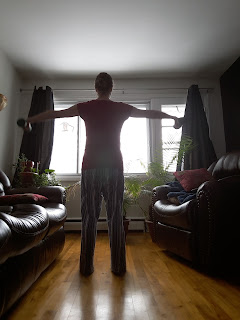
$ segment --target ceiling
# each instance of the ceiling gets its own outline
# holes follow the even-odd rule
[[[0,47],[23,77],[28,78],[83,78],[95,76],[98,72],[105,71],[110,73],[116,78],[154,77],[203,76],[219,76],[240,56],[240,0],[100,0],[1,0],[0,7]]]

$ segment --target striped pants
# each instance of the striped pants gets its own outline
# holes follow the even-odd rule
[[[122,207],[124,184],[124,179],[122,170],[113,168],[100,168],[98,169],[88,169],[82,171],[81,188],[81,204],[82,226],[81,243],[80,266],[80,272],[85,275],[91,274],[94,270],[94,266],[93,262],[97,230],[97,223],[101,209],[102,197],[105,200],[107,213],[108,231],[110,241],[111,257],[111,271],[117,274],[125,273],[126,269],[125,236],[123,226]]]

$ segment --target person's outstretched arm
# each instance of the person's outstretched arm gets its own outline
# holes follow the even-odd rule
[[[175,121],[174,128],[177,129],[181,127],[182,125],[182,118],[178,118],[174,116],[172,116],[161,111],[155,110],[144,110],[133,107],[132,110],[130,117],[134,117],[143,118],[141,117],[152,119],[172,119]]]
[[[57,118],[61,118],[77,116],[79,115],[77,107],[77,104],[67,109],[61,110],[51,110],[43,112],[34,116],[28,118],[27,121],[29,123],[41,122],[44,121]]]

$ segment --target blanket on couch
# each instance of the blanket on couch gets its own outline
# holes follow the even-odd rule
[[[181,186],[180,182],[176,181],[173,181],[166,184],[169,186],[170,186],[170,191],[167,195],[168,198],[172,203],[171,199],[177,199],[180,205],[181,204],[188,201],[193,199],[196,198],[197,188],[192,190],[189,192],[185,191],[183,187]]]

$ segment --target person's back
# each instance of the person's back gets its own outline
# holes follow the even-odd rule
[[[93,100],[88,102],[79,104],[78,107],[79,114],[85,122],[86,128],[86,144],[85,153],[82,166],[83,169],[97,168],[101,167],[110,168],[108,167],[122,168],[122,158],[120,150],[120,135],[123,123],[130,116],[132,108],[130,105],[119,102],[115,102],[110,100]]]

